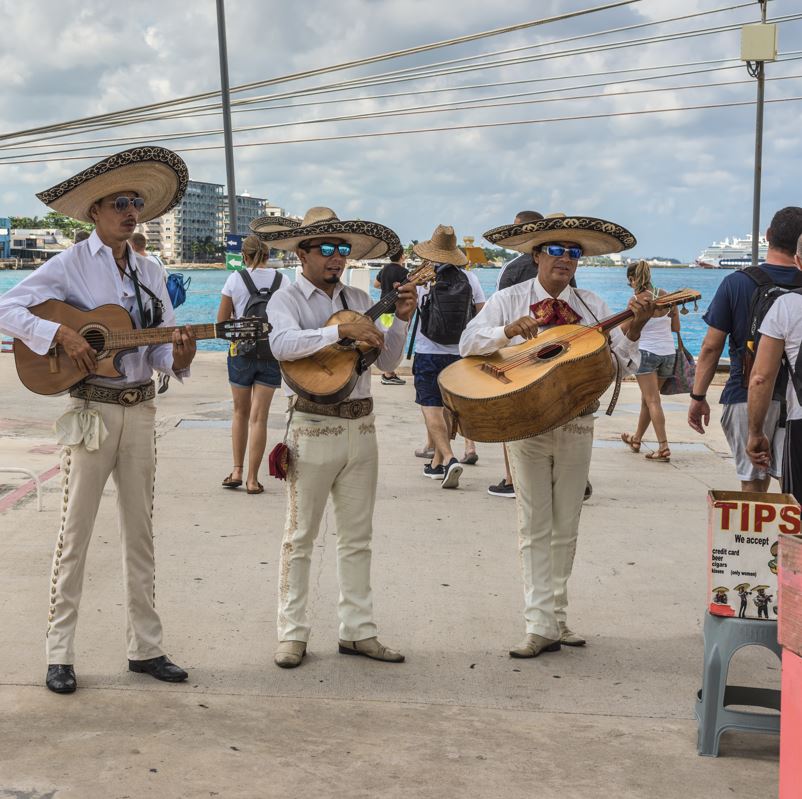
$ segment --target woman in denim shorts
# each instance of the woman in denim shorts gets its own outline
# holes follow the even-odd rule
[[[245,482],[248,495],[263,493],[264,487],[257,479],[266,447],[268,414],[274,392],[281,384],[281,372],[277,361],[249,357],[236,353],[236,344],[231,344],[228,357],[228,374],[233,400],[232,436],[233,470],[222,482],[223,488],[236,489],[242,485],[245,454],[248,453],[248,470]],[[276,278],[276,270],[267,267],[269,250],[258,237],[252,234],[243,241],[242,248],[243,263],[257,289],[271,289]],[[218,322],[242,317],[251,295],[240,273],[233,272],[224,285],[217,317]],[[283,275],[277,291],[289,285],[288,279]]]
[[[680,331],[679,316],[675,307],[669,310],[656,310],[654,317],[645,324],[639,342],[641,361],[636,377],[642,394],[641,408],[637,428],[634,434],[622,433],[620,439],[635,453],[639,453],[643,436],[651,423],[657,438],[657,450],[646,453],[646,458],[653,461],[669,462],[671,454],[667,439],[664,414],[659,393],[662,385],[673,373],[676,349],[673,334]],[[642,260],[627,268],[627,278],[635,293],[650,291],[657,297],[667,293],[653,286],[649,265]]]

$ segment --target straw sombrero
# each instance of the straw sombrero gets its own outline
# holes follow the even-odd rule
[[[531,253],[534,248],[540,245],[556,241],[571,241],[581,246],[584,255],[589,256],[620,252],[634,247],[637,242],[632,233],[618,224],[598,218],[554,214],[540,220],[518,224],[510,224],[491,229],[483,234],[488,241],[495,245],[525,253]]]
[[[36,195],[41,201],[54,210],[76,220],[93,223],[88,211],[94,202],[117,192],[134,191],[146,202],[139,216],[139,222],[143,223],[163,215],[180,201],[186,189],[188,181],[188,170],[186,164],[176,153],[161,147],[139,147],[120,152],[105,159],[74,176]]]
[[[438,225],[430,240],[418,243],[413,246],[413,252],[423,259],[436,263],[443,263],[462,267],[468,263],[468,259],[464,252],[457,246],[457,238],[452,226]]]
[[[279,217],[262,217],[253,221],[250,225],[252,231],[272,248],[288,251],[295,251],[302,242],[310,239],[330,236],[339,238],[351,244],[351,258],[357,260],[380,257],[400,247],[400,241],[396,233],[386,226],[374,222],[358,220],[341,221],[332,209],[325,207],[313,207],[307,211],[301,222]]]

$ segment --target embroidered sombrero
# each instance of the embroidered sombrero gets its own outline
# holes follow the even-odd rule
[[[352,249],[350,257],[356,260],[381,257],[389,252],[398,249],[401,245],[397,234],[389,228],[378,223],[360,220],[340,220],[332,209],[325,207],[313,207],[307,211],[301,222],[279,217],[262,217],[253,221],[250,226],[254,233],[272,248],[294,252],[303,241],[329,236],[341,239],[351,244]]]
[[[634,247],[637,242],[633,234],[622,226],[606,220],[590,217],[555,214],[540,220],[518,224],[509,224],[492,229],[484,233],[484,238],[495,245],[529,254],[536,246],[555,241],[569,241],[581,245],[584,255],[589,256],[620,252]]]
[[[445,263],[457,266],[463,266],[468,263],[468,259],[464,252],[457,247],[457,238],[452,226],[438,225],[430,240],[418,243],[413,246],[413,252],[422,258],[435,263]]]
[[[105,159],[55,186],[36,195],[41,201],[54,210],[74,219],[92,223],[88,209],[98,200],[117,192],[134,191],[146,201],[139,215],[139,222],[143,223],[163,215],[180,201],[186,189],[188,181],[188,170],[186,164],[176,153],[161,147],[139,147],[120,152]]]

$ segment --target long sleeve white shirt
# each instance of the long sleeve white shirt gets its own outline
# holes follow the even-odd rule
[[[51,348],[59,324],[39,318],[30,312],[30,308],[50,299],[63,301],[83,310],[90,310],[105,304],[119,305],[126,309],[135,321],[136,327],[141,327],[133,281],[126,275],[122,280],[110,248],[93,232],[89,238],[76,244],[48,261],[0,297],[0,330],[20,340],[34,352],[43,356]],[[151,379],[154,369],[180,379],[189,374],[189,369],[173,372],[172,344],[142,346],[120,358],[120,367],[123,377],[118,379],[90,377],[88,383],[113,387],[141,384]],[[162,326],[175,325],[175,316],[165,284],[162,268],[147,258],[139,255],[128,245],[129,261],[136,271],[139,281],[160,298],[164,307]],[[152,300],[146,292],[140,291],[145,309],[152,307]]]
[[[479,313],[470,322],[463,333],[460,342],[460,352],[462,356],[491,354],[503,347],[524,342],[522,337],[507,338],[504,332],[505,327],[520,318],[531,315],[530,306],[551,297],[536,278],[499,291],[493,294]],[[606,303],[593,292],[568,286],[557,298],[567,303],[580,317],[580,324],[593,325],[612,314]],[[635,373],[640,363],[639,344],[628,339],[618,327],[609,332],[613,352],[623,368],[622,376]]]
[[[338,325],[325,326],[325,322],[336,312],[344,309],[341,296],[344,291],[348,309],[364,313],[374,304],[366,292],[337,283],[331,296],[316,287],[301,274],[293,285],[274,294],[268,306],[268,315],[272,330],[269,337],[272,354],[280,361],[293,361],[306,357],[339,340]],[[376,327],[384,333],[384,346],[376,362],[377,366],[384,371],[391,371],[400,363],[407,335],[408,323],[395,317],[391,326],[387,331],[377,320]],[[349,399],[363,399],[371,396],[370,369],[359,377]],[[284,383],[285,393],[291,397],[294,392]]]

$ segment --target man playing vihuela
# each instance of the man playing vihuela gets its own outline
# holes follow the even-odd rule
[[[311,555],[328,498],[332,498],[337,530],[337,563],[339,583],[339,652],[389,662],[403,662],[403,655],[379,643],[374,621],[370,580],[372,520],[376,492],[378,459],[369,368],[360,375],[350,396],[335,405],[313,402],[286,391],[292,398],[288,428],[287,517],[280,558],[276,665],[287,669],[299,666],[305,656],[311,628],[307,616]],[[343,308],[363,313],[373,305],[367,293],[340,283],[347,259],[379,258],[401,246],[396,233],[380,224],[362,221],[341,221],[330,208],[310,208],[300,225],[289,220],[267,221],[253,229],[270,247],[296,253],[302,264],[302,272],[291,287],[275,294],[270,304],[271,350],[279,362],[297,361],[345,338],[381,349],[376,365],[387,374],[399,365],[417,295],[412,283],[400,286],[393,323],[387,330],[366,316],[353,323],[326,326],[327,319]]]
[[[184,681],[188,674],[165,656],[162,646],[162,624],[155,608],[155,567],[152,517],[156,461],[155,438],[154,370],[180,380],[187,375],[196,350],[191,329],[174,330],[172,344],[153,345],[128,351],[119,361],[122,378],[110,379],[96,376],[97,354],[84,337],[70,327],[37,317],[28,310],[48,300],[60,300],[87,311],[109,303],[125,308],[138,328],[175,325],[174,318],[161,267],[134,251],[128,242],[137,224],[160,216],[180,202],[189,180],[186,165],[174,152],[156,147],[134,148],[108,158],[37,196],[49,207],[72,218],[96,225],[91,236],[48,261],[0,298],[0,328],[20,340],[36,354],[45,355],[52,347],[60,348],[87,377],[71,389],[66,411],[55,424],[63,448],[61,464],[63,487],[62,515],[53,562],[46,643],[48,689],[60,694],[76,691],[74,642],[87,552],[103,490],[110,474],[116,484],[126,597],[126,633],[129,670],[172,682]]]
[[[581,415],[560,427],[539,435],[507,444],[516,497],[520,554],[524,578],[526,638],[510,650],[511,657],[528,658],[559,650],[562,644],[581,647],[586,641],[569,629],[567,622],[567,582],[572,570],[579,524],[592,452],[595,404]],[[537,336],[538,330],[562,324],[592,325],[611,314],[605,302],[593,292],[569,286],[581,256],[619,252],[635,245],[635,238],[623,227],[598,219],[557,215],[540,220],[496,228],[483,234],[492,244],[532,255],[538,267],[538,277],[496,292],[464,331],[460,343],[461,356],[486,355]],[[643,324],[653,315],[654,303],[648,294],[632,296],[628,305],[635,315],[610,333],[611,357],[619,362],[620,374],[632,374],[639,365],[638,341]]]

